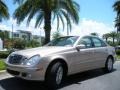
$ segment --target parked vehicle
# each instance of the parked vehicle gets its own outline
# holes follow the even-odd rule
[[[47,84],[48,85],[52,87],[56,87],[60,86],[65,76],[81,72],[93,69],[102,68],[106,72],[111,72],[113,69],[113,65],[116,59],[116,55],[115,50],[114,48],[110,46],[105,42],[101,39],[97,37],[93,36],[86,36],[82,37],[76,36],[67,36],[65,37],[61,37],[52,41],[46,45],[42,47],[24,50],[18,51],[16,51],[9,55],[6,61],[7,68],[7,72],[14,76],[19,77],[23,79],[30,80],[38,80],[45,81]]]

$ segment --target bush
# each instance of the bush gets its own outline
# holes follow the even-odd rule
[[[116,54],[119,55],[120,55],[120,50],[116,50]]]
[[[5,51],[0,51],[0,58],[7,58],[10,53],[11,52]]]
[[[32,40],[27,42],[27,47],[33,47],[31,48],[38,47],[40,46],[40,43],[35,40]]]
[[[14,41],[13,48],[17,49],[21,49],[19,50],[24,49],[25,49],[26,43],[26,41],[25,40],[17,39]]]

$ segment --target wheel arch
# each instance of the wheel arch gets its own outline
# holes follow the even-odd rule
[[[108,59],[108,58],[112,58],[114,64],[114,60],[115,62],[113,55],[109,55],[107,58],[106,62]]]
[[[67,75],[68,71],[68,65],[66,61],[64,59],[60,58],[55,58],[57,59],[52,60],[48,66],[45,73],[45,79],[46,77],[48,72],[54,64],[58,62],[62,63],[65,70],[65,74]]]

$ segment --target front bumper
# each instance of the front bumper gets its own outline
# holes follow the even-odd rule
[[[37,80],[44,81],[44,75],[45,77],[44,72],[42,68],[28,67],[17,66],[13,65],[15,66],[11,65],[7,65],[7,72],[12,75],[23,79],[30,80]]]

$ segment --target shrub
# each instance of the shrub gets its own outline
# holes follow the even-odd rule
[[[31,48],[38,47],[40,46],[40,43],[35,40],[30,40],[32,41],[27,42],[27,47],[33,47]]]
[[[120,50],[116,50],[116,54],[119,55],[120,55]]]
[[[25,40],[17,39],[14,41],[13,48],[18,49],[25,49],[26,43],[26,41]]]
[[[7,58],[10,53],[11,52],[5,51],[0,51],[0,58]]]

